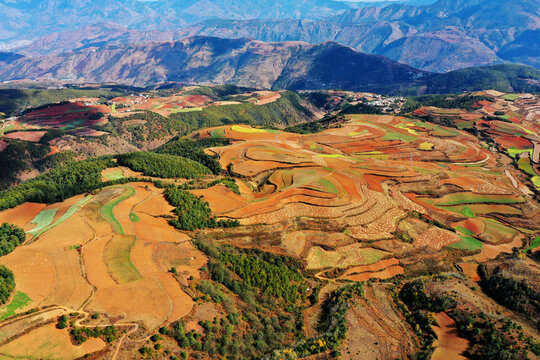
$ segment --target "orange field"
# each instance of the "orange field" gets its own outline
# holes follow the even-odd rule
[[[431,358],[433,360],[464,360],[467,358],[461,355],[469,346],[468,340],[458,337],[456,323],[445,313],[437,313],[435,316],[438,326],[433,327],[438,339],[434,343],[435,350]]]
[[[189,237],[173,229],[161,215],[170,214],[171,207],[166,202],[160,190],[148,183],[137,183],[106,188],[91,198],[86,198],[82,195],[48,207],[28,203],[0,213],[0,218],[31,229],[36,225],[26,225],[42,211],[56,211],[49,227],[39,236],[8,255],[1,258],[0,262],[11,268],[17,278],[15,290],[26,294],[32,301],[18,312],[38,306],[60,305],[75,310],[104,313],[121,318],[123,322],[142,321],[150,330],[188,315],[194,301],[186,294],[168,270],[173,266],[177,267],[179,274],[198,276],[198,269],[205,264],[205,257],[192,246]],[[128,195],[112,209],[112,217],[103,209],[109,201]],[[138,222],[132,220],[131,213],[137,214]],[[159,256],[165,247],[167,256]],[[122,234],[112,229],[122,229]],[[116,220],[120,225],[111,226]]]

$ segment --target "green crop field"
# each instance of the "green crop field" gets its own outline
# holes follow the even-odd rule
[[[518,167],[525,172],[530,175],[535,176],[537,175],[533,168],[529,158],[525,157],[518,159]]]
[[[537,248],[538,247],[540,247],[540,236],[535,238],[531,241],[530,246],[523,250],[525,252],[529,252]]]
[[[464,235],[469,236],[473,236],[476,234],[470,230],[463,227],[458,226],[454,228]]]
[[[470,204],[464,207],[460,205],[439,207],[440,208],[457,214],[461,214],[465,215],[469,217],[473,217],[477,215],[494,213],[516,215],[522,215],[523,213],[521,210],[513,207],[504,205],[484,204]],[[471,213],[474,216],[470,216]],[[467,214],[464,213],[466,210]]]
[[[390,141],[393,140],[397,140],[405,142],[414,142],[417,138],[411,135],[407,135],[396,132],[387,132],[385,136],[381,138],[383,139],[381,140],[386,140]]]
[[[123,235],[124,231],[119,221],[115,217],[113,213],[114,207],[124,200],[134,195],[136,191],[132,187],[128,186],[123,186],[125,192],[116,198],[103,205],[101,212],[102,216],[112,225],[114,231],[119,234]]]
[[[254,128],[237,125],[233,125],[235,126],[232,126],[232,130],[237,132],[244,133],[265,133],[269,132],[267,130]]]
[[[31,223],[36,225],[32,230],[28,231],[28,233],[34,236],[47,226],[51,224],[58,210],[59,209],[50,209],[52,210],[47,210],[41,211],[32,221],[31,219]]]
[[[336,186],[333,183],[326,179],[322,178],[316,182],[322,186],[324,192],[332,193],[333,194],[338,194],[338,190]]]
[[[87,197],[79,201],[70,207],[57,221],[52,224],[50,224],[41,229],[34,235],[36,238],[40,236],[47,231],[57,226],[62,223],[68,219],[74,214],[92,198],[92,196],[87,196]]]
[[[173,114],[180,113],[197,112],[203,111],[203,109],[201,108],[185,108],[183,109],[172,109],[170,112]]]
[[[119,284],[123,284],[143,279],[142,276],[132,262],[130,255],[132,249],[136,242],[136,236],[114,235],[107,244],[104,251],[104,261],[108,271],[112,278]]]
[[[458,242],[448,246],[449,247],[451,248],[464,250],[471,251],[476,251],[481,249],[483,245],[480,241],[470,236],[461,236],[461,240]]]
[[[434,202],[435,206],[451,206],[463,204],[477,204],[482,203],[505,204],[515,204],[524,202],[524,198],[516,198],[505,195],[488,195],[472,193],[455,193],[444,196],[443,198]]]
[[[495,220],[486,218],[482,218],[485,225],[485,230],[483,231],[487,234],[496,242],[508,241],[511,238],[517,234],[517,230],[514,229],[502,224]]]
[[[30,304],[32,300],[24,293],[17,291],[13,297],[10,303],[5,307],[4,312],[0,314],[0,320],[4,320],[9,317],[15,315],[16,311],[25,307]]]

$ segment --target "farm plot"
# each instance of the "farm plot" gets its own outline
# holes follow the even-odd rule
[[[341,247],[334,251],[329,251],[317,246],[311,248],[307,256],[307,269],[340,268],[346,268],[350,266],[367,265],[375,263],[390,254],[386,252],[367,247],[363,247],[359,244],[354,244],[345,247]]]
[[[7,358],[24,359],[47,359],[70,360],[82,357],[88,354],[96,352],[105,348],[106,344],[103,340],[95,338],[90,338],[81,345],[77,346],[73,344],[67,330],[56,329],[55,324],[50,324],[38,328],[11,342],[0,347],[0,356]]]
[[[152,329],[185,316],[192,309],[193,301],[181,288],[165,266],[162,258],[155,255],[164,247],[170,247],[168,265],[175,264],[182,272],[198,277],[198,269],[205,264],[205,257],[194,249],[187,236],[175,230],[160,216],[168,213],[171,209],[161,193],[153,184],[137,183],[106,188],[89,198],[81,196],[69,199],[60,204],[55,204],[45,209],[41,206],[26,207],[33,210],[33,214],[22,217],[23,225],[30,230],[41,231],[48,228],[41,236],[0,259],[0,263],[10,267],[15,274],[17,294],[12,303],[0,309],[6,316],[26,310],[30,307],[56,305],[119,316],[126,321],[143,321],[148,328]],[[0,213],[4,217],[17,213],[24,215],[19,208]],[[180,262],[173,259],[182,258],[183,254],[194,254]],[[183,243],[173,251],[169,244],[177,245]],[[43,212],[54,208],[57,212]],[[139,221],[133,221],[135,215]],[[35,224],[30,223],[35,218]]]
[[[105,117],[100,118],[94,115],[98,113],[106,114],[111,111],[107,106],[99,105],[86,106],[79,102],[70,102],[72,103],[51,106],[43,109],[36,110],[26,114],[18,120],[21,124],[38,128],[56,128],[71,132],[83,129],[91,129],[91,126],[98,125],[104,125],[107,121]]]

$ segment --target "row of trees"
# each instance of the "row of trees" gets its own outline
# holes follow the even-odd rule
[[[118,164],[126,166],[135,171],[141,172],[145,175],[163,178],[188,178],[186,179],[198,178],[211,172],[208,168],[196,161],[178,156],[146,152],[137,152],[117,156]]]

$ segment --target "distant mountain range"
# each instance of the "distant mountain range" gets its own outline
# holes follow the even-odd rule
[[[138,6],[151,7],[144,23],[138,23],[134,14],[130,21],[118,20],[115,24],[105,23],[48,35],[24,47],[12,51],[31,56],[36,56],[110,45],[159,41],[173,41],[197,35],[230,38],[251,38],[267,42],[280,41],[303,41],[314,44],[327,41],[334,41],[352,47],[361,52],[385,56],[393,60],[427,71],[445,72],[468,67],[514,62],[539,67],[540,51],[538,37],[540,29],[540,2],[536,0],[507,1],[503,0],[440,0],[431,5],[421,6],[394,4],[384,7],[376,6],[351,9],[343,3],[323,0],[287,1],[278,1],[274,9],[265,9],[266,2],[248,1],[242,12],[235,5],[235,1],[214,0],[211,7],[206,6],[201,17],[188,18],[186,14],[191,14],[194,10],[176,7],[166,1],[148,2]],[[178,27],[195,19],[203,19],[214,15],[234,20],[209,19],[188,26]],[[122,11],[115,9],[106,14],[117,14]],[[115,20],[107,17],[95,16],[96,19]],[[182,19],[172,21],[180,14],[184,14]],[[87,5],[94,7],[99,0]],[[157,28],[170,28],[157,32]],[[231,7],[225,7],[224,3],[230,3]],[[261,21],[260,17],[272,19]],[[78,24],[85,25],[85,19]],[[118,24],[132,26],[127,28]],[[104,7],[113,6],[114,2]],[[154,29],[146,31],[142,28]]]
[[[104,83],[113,82],[130,85],[143,86],[164,82],[177,82],[187,84],[229,84],[264,89],[340,89],[389,93],[424,93],[451,92],[492,88],[507,91],[540,91],[540,71],[524,66],[509,66],[465,69],[446,74],[436,74],[416,69],[381,56],[361,53],[349,47],[333,42],[327,42],[315,45],[302,42],[265,42],[248,39],[230,39],[197,36],[178,41],[141,44],[114,45],[98,48],[88,48],[73,52],[35,57],[20,57],[11,53],[0,54],[0,81],[17,80],[30,80],[65,83]]]
[[[163,0],[153,1],[120,0],[2,0],[0,4],[0,12],[2,19],[0,26],[0,37],[4,42],[23,39],[32,40],[38,37],[55,32],[67,31],[103,22],[109,22],[139,30],[170,30],[212,18],[239,19],[271,18],[276,19],[318,19],[337,14],[351,8],[347,3],[333,0],[277,0],[269,1],[247,0]]]

